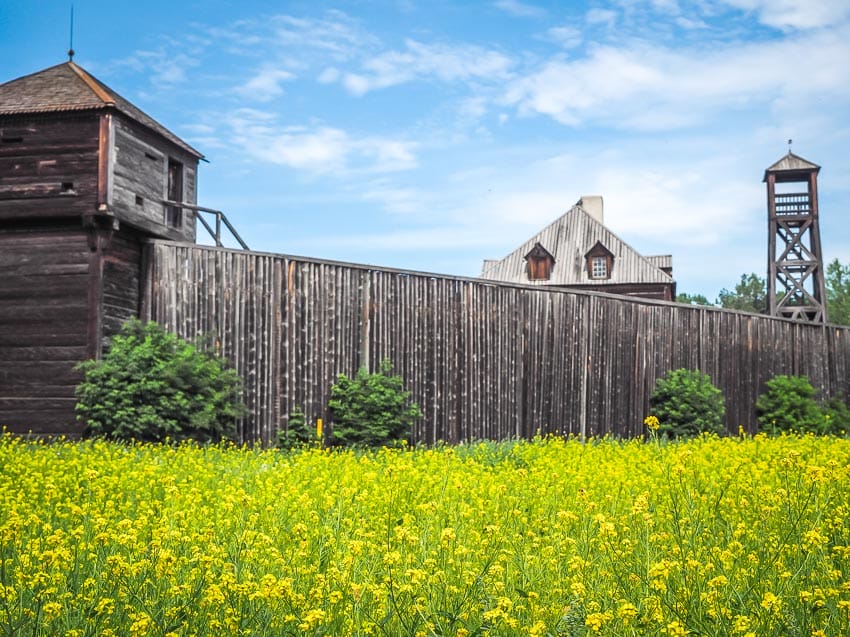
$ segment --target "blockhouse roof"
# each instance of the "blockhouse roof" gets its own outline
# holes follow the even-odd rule
[[[35,114],[96,110],[112,108],[145,127],[158,134],[185,151],[201,159],[203,155],[147,114],[97,79],[72,61],[64,63],[0,84],[0,115]]]

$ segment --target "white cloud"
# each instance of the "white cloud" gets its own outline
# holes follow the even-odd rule
[[[678,0],[651,0],[651,3],[654,9],[661,12],[674,15],[680,12]]]
[[[497,8],[511,15],[518,17],[542,17],[546,12],[540,7],[517,0],[497,0],[494,4]]]
[[[354,195],[362,201],[375,202],[381,205],[382,209],[395,214],[410,214],[422,212],[423,194],[416,188],[398,186],[383,180],[370,183],[362,184]]]
[[[327,67],[321,72],[317,78],[317,81],[322,84],[329,84],[337,82],[340,78],[341,74],[339,70],[333,67]]]
[[[403,51],[391,51],[380,54],[365,61],[362,72],[344,74],[343,83],[349,92],[355,95],[362,95],[370,91],[402,84],[413,80],[434,78],[444,82],[467,81],[474,80],[490,82],[507,78],[512,64],[511,59],[499,52],[469,45],[426,44],[408,38]]]
[[[586,22],[591,25],[596,24],[602,24],[613,27],[617,19],[617,14],[615,11],[604,9],[595,8],[588,11],[585,17]]]
[[[846,0],[806,0],[802,2],[798,0],[722,0],[727,4],[738,9],[755,13],[763,24],[784,30],[794,29],[799,30],[823,27],[837,24],[850,17],[850,3]]]
[[[476,96],[462,100],[459,105],[459,112],[462,117],[477,119],[481,118],[486,114],[489,100],[482,96]]]
[[[352,142],[351,151],[373,161],[369,170],[388,172],[407,170],[416,166],[417,160],[414,152],[415,144],[411,143],[379,137],[365,137]]]
[[[653,92],[663,83],[664,73],[650,64],[636,61],[634,53],[605,47],[596,49],[589,58],[570,62],[557,60],[547,63],[540,71],[514,83],[509,89],[506,97],[507,103],[517,103],[523,112],[535,112],[549,116],[564,124],[575,125],[588,118],[596,118],[610,110],[613,105],[628,103],[637,95]]]
[[[296,76],[289,71],[272,67],[266,67],[257,72],[253,77],[241,86],[236,89],[237,92],[254,101],[265,102],[282,95],[284,91],[281,85],[282,82],[294,80]]]
[[[227,122],[233,133],[233,142],[257,160],[315,173],[335,173],[339,175],[355,172],[393,172],[407,170],[416,165],[415,144],[378,136],[353,137],[339,128],[324,126],[309,128],[301,126],[278,126],[276,114],[252,109],[238,109],[227,118]]]
[[[800,100],[823,99],[846,102],[850,95],[850,27],[833,32],[817,32],[791,39],[733,46],[717,50],[698,48],[676,50],[644,44],[595,47],[586,58],[548,61],[540,70],[510,84],[505,96],[506,103],[517,105],[521,113],[537,113],[549,116],[564,124],[574,126],[587,122],[602,122],[615,127],[642,130],[664,130],[704,123],[719,113],[744,109],[762,108],[767,115],[771,108]],[[800,91],[800,82],[806,82],[806,91]]]
[[[657,239],[661,232],[671,244],[667,249],[679,248],[680,254],[683,246],[716,245],[728,237],[733,236],[753,222],[762,211],[764,195],[761,183],[751,175],[734,176],[709,162],[694,162],[693,167],[659,167],[650,169],[617,167],[613,169],[601,169],[597,174],[598,184],[604,184],[605,219],[607,224],[617,232],[646,240]],[[722,180],[706,179],[707,170],[712,168],[722,176]]]
[[[675,21],[678,26],[687,30],[708,29],[708,24],[701,19],[689,18],[682,16],[678,16]]]
[[[198,66],[200,62],[197,57],[183,53],[177,53],[169,52],[164,49],[156,50],[143,50],[135,52],[132,56],[112,63],[112,67],[128,67],[140,74],[144,74],[155,87],[164,89],[186,83],[188,79],[187,71]]]
[[[561,25],[563,26],[553,27],[547,30],[547,35],[549,39],[557,43],[562,47],[570,49],[580,45],[583,39],[583,35],[580,29],[569,25]]]
[[[306,49],[319,50],[340,61],[349,59],[364,49],[376,44],[375,38],[358,27],[355,21],[340,11],[332,10],[327,12],[323,18],[305,18],[288,15],[277,16],[271,20],[274,33],[273,44],[302,51]]]

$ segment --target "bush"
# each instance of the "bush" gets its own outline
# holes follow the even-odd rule
[[[824,413],[814,398],[816,391],[805,376],[777,375],[766,383],[767,391],[759,396],[756,402],[756,411],[760,429],[769,434],[791,431],[820,433],[827,433],[827,420]]]
[[[286,429],[278,431],[278,447],[282,449],[293,449],[301,447],[305,447],[318,441],[316,430],[307,423],[305,415],[301,407],[295,407],[289,415]]]
[[[134,319],[124,325],[100,361],[85,361],[77,366],[85,373],[84,380],[76,389],[78,419],[88,425],[87,433],[115,439],[153,441],[193,439],[202,442],[234,438],[236,431],[235,420],[245,412],[240,400],[240,381],[235,371],[226,367],[222,359],[171,334],[153,322],[143,323]]]
[[[837,397],[832,397],[827,401],[823,407],[824,423],[825,433],[842,436],[846,436],[850,431],[850,411],[844,399]]]
[[[709,376],[697,370],[677,369],[669,372],[663,377],[658,379],[650,401],[653,412],[660,422],[659,433],[675,437],[693,436],[703,432],[707,432],[720,434],[724,432],[724,421],[725,409],[724,398],[721,391],[713,385]]]
[[[336,383],[332,386],[329,403],[332,425],[331,442],[338,445],[377,447],[407,441],[414,421],[423,415],[418,405],[409,401],[410,392],[404,390],[402,377],[392,374],[392,363],[384,359],[377,373],[369,373],[365,367],[360,369],[353,379],[340,374]]]

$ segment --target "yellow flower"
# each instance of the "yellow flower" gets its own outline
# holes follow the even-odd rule
[[[62,608],[61,604],[54,602],[49,602],[43,605],[42,610],[43,614],[47,620],[52,620],[59,616],[62,612]]]
[[[612,617],[610,610],[605,612],[597,612],[588,614],[585,621],[585,625],[594,633],[599,633],[603,627]]]
[[[644,419],[644,423],[647,428],[651,431],[657,431],[660,426],[660,422],[658,418],[653,415],[649,415]]]
[[[627,624],[632,620],[637,617],[638,611],[636,607],[631,603],[625,602],[619,608],[617,614],[623,621]]]
[[[768,591],[764,593],[763,598],[760,604],[765,610],[772,611],[778,611],[781,606],[781,600],[773,593]]]

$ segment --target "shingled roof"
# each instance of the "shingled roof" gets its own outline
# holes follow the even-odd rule
[[[113,109],[165,138],[183,150],[199,158],[203,155],[120,95],[98,80],[72,61],[64,63],[0,84],[0,115],[34,114]]]
[[[664,284],[674,283],[672,277],[659,268],[667,262],[652,260],[641,255],[591,215],[581,205],[576,204],[558,219],[526,241],[503,259],[486,261],[481,275],[484,279],[555,286],[604,285],[643,283]],[[615,264],[610,277],[604,281],[589,279],[584,256],[598,241],[614,256]],[[547,250],[555,259],[550,279],[545,281],[529,281],[525,257],[537,242]]]

